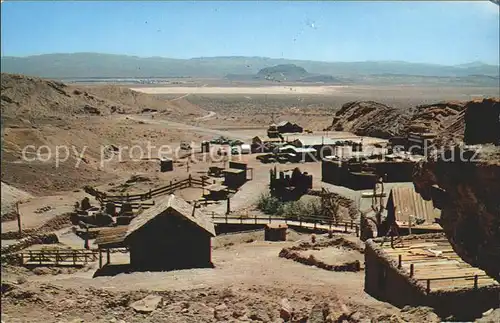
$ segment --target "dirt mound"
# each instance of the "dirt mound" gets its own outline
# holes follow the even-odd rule
[[[405,114],[401,110],[373,101],[354,101],[344,104],[342,107],[335,115],[331,125],[327,130],[342,131],[347,131],[352,132],[358,135],[379,137],[384,138],[389,138],[402,132],[409,120],[409,116]]]
[[[15,216],[15,203],[25,201],[33,197],[27,192],[18,189],[3,182],[1,182],[1,215],[2,221],[13,220],[16,216],[12,217],[13,213]]]

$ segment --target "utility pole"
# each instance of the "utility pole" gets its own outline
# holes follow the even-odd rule
[[[21,238],[22,234],[21,217],[21,215],[19,209],[19,202],[16,203],[17,218],[19,234],[19,238]]]

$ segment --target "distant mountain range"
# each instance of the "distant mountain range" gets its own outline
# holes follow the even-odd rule
[[[1,58],[1,70],[5,73],[16,73],[57,79],[66,78],[93,78],[97,77],[116,78],[181,77],[211,77],[222,78],[229,74],[244,75],[256,75],[263,69],[283,65],[294,65],[303,69],[312,76],[317,77],[321,75],[320,79],[329,76],[333,78],[355,78],[373,75],[406,75],[426,77],[454,77],[487,76],[497,80],[499,76],[499,67],[478,62],[453,66],[392,61],[342,62],[326,62],[299,60],[278,59],[261,57],[242,57],[238,56],[222,57],[204,57],[189,59],[176,59],[157,57],[142,58],[133,56],[91,53],[75,53],[73,54],[51,54],[23,57],[16,57],[6,56]]]

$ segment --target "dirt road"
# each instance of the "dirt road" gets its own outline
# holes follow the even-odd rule
[[[228,137],[232,139],[247,140],[251,138],[251,135],[244,135],[240,133],[232,131],[231,132],[206,128],[202,127],[189,125],[185,124],[162,119],[152,119],[148,117],[136,115],[128,115],[126,118],[133,120],[140,121],[148,124],[165,125],[169,129],[174,129],[192,131],[202,134],[208,134],[216,136],[223,136]],[[125,118],[125,117],[121,116],[121,118]]]

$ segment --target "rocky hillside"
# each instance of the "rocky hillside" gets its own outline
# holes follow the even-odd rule
[[[463,128],[462,135],[466,144],[475,144],[475,146],[464,146],[458,145],[451,149],[444,150],[418,165],[414,174],[414,183],[417,191],[427,200],[432,199],[442,210],[441,223],[449,240],[457,253],[466,261],[475,266],[482,268],[492,276],[500,280],[500,123],[500,107],[498,98],[467,102],[463,111],[457,117],[455,132]]]
[[[496,117],[500,108],[500,98],[488,98],[461,102],[450,101],[418,106],[410,112],[393,108],[377,102],[369,101],[357,101],[345,103],[335,115],[329,130],[350,131],[359,135],[367,135],[388,138],[395,135],[404,135],[410,132],[433,132],[438,134],[438,142],[457,142],[464,141],[466,113],[471,118],[470,127],[477,127],[483,129],[490,129],[488,135],[480,131],[474,131],[480,138],[476,139],[472,138],[465,141],[472,144],[484,137],[498,136],[498,129],[493,126],[485,126],[499,119]],[[472,120],[478,117],[477,121]],[[491,140],[487,142],[495,142]]]
[[[206,114],[203,110],[183,101],[176,102],[168,101],[156,96],[139,93],[126,88],[115,86],[91,87],[75,87],[59,82],[21,75],[1,73],[1,104],[2,118],[4,122],[19,118],[23,118],[33,122],[45,119],[54,119],[80,115],[107,115],[115,113],[139,113],[147,108],[176,117],[180,117]]]
[[[422,132],[433,132],[438,133],[442,132],[461,115],[461,113],[464,109],[466,102],[455,102],[451,101],[449,102],[441,102],[433,104],[417,106],[414,114],[411,119],[408,129],[409,131]]]
[[[379,137],[384,138],[389,138],[393,136],[398,135],[403,132],[409,120],[409,116],[405,115],[402,111],[374,101],[355,101],[344,104],[340,110],[336,112],[331,125],[327,130],[342,131],[347,131],[352,132],[358,135]]]

